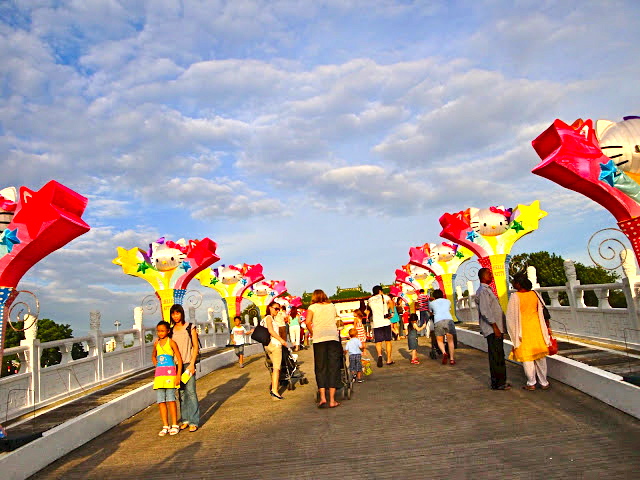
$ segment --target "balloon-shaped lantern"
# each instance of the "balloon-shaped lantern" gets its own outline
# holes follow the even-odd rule
[[[558,119],[551,126],[531,143],[543,162],[531,171],[566,188],[582,194],[603,206],[615,217],[621,230],[629,238],[637,258],[640,262],[640,117],[624,117],[624,121],[616,123],[605,120],[598,120],[594,131],[592,120],[577,119],[571,126]]]
[[[260,281],[244,291],[242,296],[252,302],[258,307],[261,317],[263,317],[267,314],[266,309],[274,298],[278,297],[286,292],[286,281]]]
[[[506,209],[502,206],[479,209],[475,208],[470,208],[454,214],[446,213],[440,218],[440,223],[443,228],[440,234],[441,237],[464,246],[476,255],[481,266],[492,270],[494,278],[491,287],[505,312],[508,300],[508,290],[506,270],[510,252],[515,242],[538,228],[539,220],[548,214],[539,208],[539,200],[527,205],[520,204],[514,209]]]
[[[221,259],[216,253],[217,244],[212,240],[208,238],[187,241],[183,239],[173,242],[162,237],[149,245],[149,249],[145,251],[137,247],[127,250],[121,247],[117,248],[118,255],[112,262],[122,267],[124,273],[133,276],[142,278],[152,285],[161,305],[163,320],[170,322],[170,309],[173,304],[182,304],[189,282],[200,272]]]
[[[409,252],[411,265],[428,270],[434,274],[440,288],[444,293],[447,298],[453,299],[454,293],[453,285],[457,270],[461,264],[473,256],[473,252],[462,246],[445,242],[438,243],[440,244],[428,243],[420,247],[411,247]],[[455,321],[457,321],[454,302],[452,300],[451,305],[451,318]]]
[[[64,246],[74,239],[89,231],[90,227],[81,218],[87,205],[87,199],[74,191],[55,181],[50,181],[36,192],[23,186],[18,193],[14,187],[9,187],[0,191],[0,346],[0,365],[4,349],[4,337],[8,316],[4,313],[8,311],[19,292],[16,288],[21,278],[31,267],[56,250]]]
[[[242,264],[217,267],[213,269],[207,269],[199,273],[196,277],[204,286],[211,288],[218,292],[226,304],[229,321],[240,312],[243,295],[251,286],[264,279],[263,268],[261,264],[252,265]]]

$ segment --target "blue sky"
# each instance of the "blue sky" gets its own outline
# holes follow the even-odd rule
[[[512,253],[546,250],[587,262],[586,241],[595,230],[616,225],[611,215],[593,202],[529,173],[539,160],[529,143],[555,119],[604,118],[617,121],[640,112],[638,2],[470,1],[194,1],[4,1],[0,6],[0,149],[4,184],[38,188],[52,178],[91,198],[86,216],[93,230],[33,268],[20,285],[38,293],[43,315],[72,325],[79,334],[87,329],[89,310],[102,310],[104,331],[117,319],[130,326],[133,309],[150,290],[143,280],[125,276],[111,261],[118,247],[144,246],[164,234],[172,239],[210,237],[219,244],[220,263],[262,263],[269,279],[286,280],[292,294],[320,287],[332,293],[335,287],[393,281],[393,271],[408,260],[408,247],[438,240],[440,215],[473,206],[528,204],[537,198],[549,213],[537,231],[517,243]],[[205,291],[205,304],[215,297]]]

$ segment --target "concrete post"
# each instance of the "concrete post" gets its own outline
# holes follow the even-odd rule
[[[30,392],[29,396],[30,406],[39,401],[40,397],[40,375],[40,342],[37,338],[38,327],[37,322],[32,315],[26,315],[24,323],[31,326],[24,331],[25,339],[20,341],[20,345],[28,348],[25,355],[26,365],[26,371],[30,373]]]
[[[637,330],[640,329],[640,320],[639,316],[640,310],[640,286],[637,286],[640,280],[640,278],[637,273],[635,255],[632,249],[627,249],[620,252],[624,277],[622,278],[623,288],[627,303],[627,309],[631,325]]]
[[[534,266],[528,266],[527,269],[527,277],[531,282],[534,290],[540,288],[540,286],[537,282],[537,274],[536,270]]]
[[[97,376],[96,381],[102,381],[104,374],[104,363],[103,340],[101,329],[101,313],[98,311],[90,311],[90,327],[89,336],[93,337],[89,344],[90,354],[97,356],[97,369],[96,374]]]
[[[143,367],[145,365],[146,355],[146,343],[144,327],[144,315],[143,308],[138,306],[139,307],[135,307],[133,312],[134,322],[133,328],[137,331],[138,339],[139,357],[140,367]],[[136,346],[136,342],[134,339],[134,347]]]

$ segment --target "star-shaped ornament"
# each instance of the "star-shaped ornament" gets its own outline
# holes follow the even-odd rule
[[[431,258],[430,258],[427,260],[427,264],[430,265],[434,264],[433,263],[433,259]]]
[[[510,227],[510,228],[516,231],[516,233],[518,233],[523,230],[524,230],[524,226],[523,228],[522,223],[516,220],[515,219]]]
[[[409,277],[406,279],[410,282],[414,282],[414,278],[413,277]]]
[[[612,159],[608,162],[600,165],[600,169],[601,171],[598,178],[602,181],[608,184],[612,187],[614,187],[614,183],[615,179],[618,175],[618,168]]]
[[[219,279],[217,277],[213,277],[210,282],[210,284],[215,285],[219,282]]]
[[[245,286],[246,286],[248,282],[246,278],[243,278],[241,281],[242,285]]]
[[[18,233],[18,228],[11,230],[6,228],[0,235],[0,245],[6,246],[7,253],[11,253],[12,249],[13,249],[14,245],[21,243],[17,235]]]
[[[464,255],[461,251],[457,251],[455,255],[457,259],[458,258],[459,259],[464,257]]]
[[[151,266],[145,261],[138,263],[138,265],[137,272],[141,272],[144,274],[145,274],[147,269],[151,268]]]
[[[475,239],[478,238],[478,234],[475,231],[471,230],[469,231],[468,231],[466,235],[466,239],[472,242],[475,242]]]
[[[248,292],[247,297],[252,297],[254,295],[253,291],[249,291],[251,292]]]
[[[184,273],[188,272],[188,270],[192,268],[191,264],[187,261],[183,261],[180,267],[181,268],[186,272]]]

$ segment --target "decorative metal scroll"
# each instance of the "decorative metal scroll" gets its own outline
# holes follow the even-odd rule
[[[145,315],[151,315],[155,314],[158,310],[160,306],[159,300],[155,294],[151,294],[144,297],[142,301],[141,306]]]
[[[607,270],[614,270],[623,265],[626,259],[627,249],[631,248],[628,239],[621,230],[614,228],[605,228],[594,233],[590,238],[587,245],[589,256],[593,263]]]
[[[202,305],[203,301],[203,297],[201,293],[197,290],[189,290],[185,295],[183,302],[183,306],[188,308],[192,307],[197,309]]]
[[[37,322],[40,310],[39,300],[33,292],[25,290],[16,290],[10,307],[7,313],[7,318],[9,326],[15,331],[24,331],[32,327]],[[23,328],[17,328],[12,320],[13,318],[17,324],[19,322],[24,322]],[[32,319],[27,323],[28,319]]]

